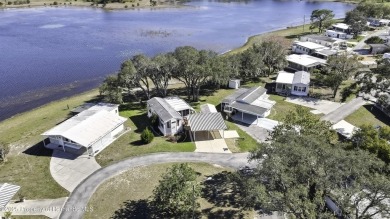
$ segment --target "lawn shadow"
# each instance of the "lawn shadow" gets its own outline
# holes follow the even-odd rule
[[[364,105],[364,106],[366,109],[368,111],[377,119],[387,125],[390,126],[390,120],[389,116],[388,116],[379,109],[372,104],[368,104],[370,105]],[[378,123],[377,125],[379,125]]]
[[[202,210],[202,214],[206,216],[210,219],[221,219],[228,218],[241,219],[245,218],[245,217],[244,213],[240,210],[232,210],[234,209],[224,210],[220,209],[213,211],[213,208],[210,208]]]
[[[42,141],[41,141],[37,143],[23,151],[22,153],[29,155],[36,156],[52,156],[52,150],[45,147]]]
[[[136,127],[135,131],[134,129],[133,131],[136,133],[142,133],[143,130],[150,125],[150,123],[149,118],[148,118],[146,113],[143,113],[145,114],[131,116],[129,117],[132,122],[133,122]]]
[[[202,191],[202,197],[212,204],[217,207],[241,207],[238,201],[239,190],[237,184],[231,179],[234,173],[223,171],[223,172],[215,174],[211,176],[207,176],[208,180],[204,181]]]
[[[128,200],[130,201],[125,201],[120,209],[116,210],[114,214],[111,218],[112,219],[146,219],[153,218],[153,214],[148,201],[146,200],[136,200],[138,201]]]

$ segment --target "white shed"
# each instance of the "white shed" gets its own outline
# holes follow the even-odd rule
[[[228,88],[229,86],[229,88],[238,89],[240,86],[240,79],[230,79],[229,82]]]

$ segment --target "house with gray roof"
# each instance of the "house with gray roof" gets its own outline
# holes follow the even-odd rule
[[[271,109],[276,102],[274,101],[268,100],[268,95],[266,94],[267,90],[262,87],[254,87],[250,88],[241,88],[237,90],[232,94],[224,98],[221,103],[221,110],[222,110],[229,115],[234,119],[241,121],[245,123],[248,123],[245,117],[250,117],[254,118],[257,123],[257,119],[267,117],[270,113]]]
[[[346,41],[342,39],[327,37],[329,36],[314,34],[309,34],[311,35],[307,35],[301,36],[299,40],[303,42],[311,42],[315,43],[328,47],[332,49],[336,49],[345,48],[346,46]]]
[[[276,81],[276,87],[275,91],[280,94],[289,95],[303,96],[307,96],[309,91],[310,81],[310,73],[309,73],[305,71],[298,71],[294,73],[289,73],[284,71],[280,71],[278,74]]]
[[[194,109],[183,100],[177,97],[165,97],[167,98],[154,97],[147,101],[147,108],[148,112],[147,114],[149,118],[155,115],[158,117],[158,127],[161,132],[164,136],[174,135],[183,130],[183,118],[193,113],[195,113]]]
[[[82,154],[86,153],[91,156],[93,156],[99,153],[116,139],[125,129],[124,124],[127,119],[123,117],[119,116],[118,105],[106,103],[99,103],[92,106],[89,106],[84,109],[80,109],[78,114],[61,123],[40,135],[46,138],[43,142],[45,147],[51,149],[60,149],[66,152],[77,154]]]

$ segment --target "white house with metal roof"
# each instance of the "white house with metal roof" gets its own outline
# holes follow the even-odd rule
[[[292,55],[288,55],[286,58],[289,64],[288,67],[294,70],[299,71],[310,71],[312,70],[320,67],[326,65],[326,60],[308,55],[304,54],[299,55],[295,54],[290,54]]]
[[[350,26],[344,23],[335,23],[337,24],[333,24],[329,29],[325,31],[325,35],[329,37],[336,38],[345,39],[349,39],[353,37],[354,36],[350,34]]]
[[[71,153],[82,154],[86,152],[91,156],[93,156],[97,154],[114,141],[125,128],[124,123],[127,119],[118,115],[118,105],[103,103],[99,103],[82,111],[78,114],[63,122],[42,134],[42,136],[47,137],[48,141],[44,140],[45,147],[52,149],[56,149],[60,148],[65,151]]]
[[[254,87],[250,88],[241,88],[232,94],[224,98],[221,103],[221,109],[232,117],[237,119],[243,122],[247,123],[247,120],[243,117],[251,117],[257,120],[257,118],[262,118],[267,117],[270,113],[271,109],[276,102],[274,101],[268,100],[268,95],[266,94],[267,90],[262,87]]]
[[[157,115],[158,119],[158,127],[161,132],[164,136],[174,135],[183,130],[183,117],[187,116],[195,112],[194,109],[183,100],[177,97],[165,97],[167,98],[154,97],[147,101],[147,105],[148,115],[149,118],[153,116],[153,115]]]
[[[301,36],[299,40],[302,42],[311,42],[325,46],[332,49],[345,49],[347,45],[346,46],[346,41],[342,39],[327,37],[329,36],[314,34],[309,34],[311,35],[307,35]]]
[[[275,92],[287,95],[306,96],[308,95],[310,83],[310,73],[304,71],[300,71],[293,73],[289,73],[284,71],[280,71],[278,74],[276,81],[276,87]]]
[[[310,55],[319,50],[327,48],[327,47],[316,43],[310,42],[309,41],[305,42],[303,42],[297,41],[293,43],[292,48],[292,52],[300,54],[305,54]]]

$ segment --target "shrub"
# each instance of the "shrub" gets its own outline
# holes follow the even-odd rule
[[[380,44],[384,43],[384,40],[377,36],[372,36],[374,37],[371,37],[365,41],[365,43],[370,44]]]
[[[138,4],[137,2],[137,6],[140,6],[139,2]]]
[[[10,1],[6,4],[11,5],[12,5],[12,2]]]
[[[58,3],[59,2],[55,1],[54,0],[53,5],[58,5]]]
[[[132,3],[132,7],[135,7],[134,3],[133,5]]]
[[[3,4],[4,3],[0,2],[0,6],[3,6]]]
[[[151,143],[152,142],[154,138],[154,134],[148,129],[150,128],[146,128],[146,130],[145,128],[141,135],[141,141],[145,144]]]
[[[128,5],[125,5],[124,8],[128,8]]]

